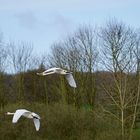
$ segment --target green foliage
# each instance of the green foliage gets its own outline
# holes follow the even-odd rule
[[[119,126],[118,122],[111,118],[105,115],[100,111],[96,109],[97,110],[88,110],[84,108],[83,107],[79,109],[77,108],[73,105],[68,105],[60,103],[55,103],[47,105],[46,104],[36,103],[23,103],[25,104],[17,103],[13,104],[9,103],[11,104],[6,105],[2,112],[1,110],[0,125],[0,140],[55,140],[109,140],[117,140],[121,139],[120,127]],[[12,116],[4,115],[8,111],[13,112],[17,109],[19,109],[20,108],[24,108],[35,112],[41,116],[41,126],[39,131],[38,132],[36,131],[32,120],[21,117],[18,122],[19,123],[13,124],[12,121]],[[137,128],[134,132],[134,138],[138,139],[139,135],[139,131]],[[96,117],[96,113],[98,114]]]
[[[95,140],[121,140],[121,133],[120,128],[118,122],[111,118],[107,116],[101,116],[103,117],[99,116],[101,117],[96,117],[95,122],[96,127],[95,125],[96,131],[96,136]]]
[[[31,104],[28,103],[24,104],[18,103],[16,104],[10,104],[6,106],[5,107],[3,112],[1,112],[0,123],[1,124],[0,129],[0,140],[52,140],[93,140],[95,137],[96,131],[95,133],[94,124],[94,119],[93,115],[90,111],[86,111],[82,109],[78,109],[71,105],[55,104],[51,104],[53,105],[46,106],[46,104],[39,104],[41,103]],[[25,108],[29,110],[33,111],[37,113],[41,116],[41,126],[39,132],[36,132],[32,120],[21,117],[18,123],[14,124],[12,124],[12,116],[6,116],[4,113],[8,111],[13,112],[19,108]]]
[[[140,138],[140,128],[138,128],[134,130],[134,136],[133,134],[134,138],[132,139],[136,140],[139,140]]]

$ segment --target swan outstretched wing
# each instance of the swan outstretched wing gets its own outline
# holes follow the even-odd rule
[[[70,86],[76,88],[77,87],[76,84],[75,79],[74,81],[73,75],[65,70],[62,70],[64,69],[53,67],[55,68],[51,68],[41,73],[37,73],[37,75],[39,75],[43,76],[56,73],[59,74],[65,75],[68,82]]]
[[[40,126],[40,120],[35,118],[34,117],[33,121],[37,132],[39,130]]]
[[[12,122],[15,123],[19,120],[18,119],[25,113],[30,111],[23,109],[18,109],[20,110],[16,110],[15,114],[14,114]]]
[[[43,76],[51,74],[54,74],[55,72],[58,68],[54,68],[56,67],[52,68],[51,68],[40,73],[37,73],[37,75]]]
[[[33,112],[32,113],[33,118],[40,119],[40,116],[37,114]]]
[[[70,73],[71,74],[66,74],[66,78],[70,86],[76,88],[76,86],[77,88],[76,83],[74,79],[72,74]]]

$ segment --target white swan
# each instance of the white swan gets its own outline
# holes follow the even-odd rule
[[[18,109],[18,111],[17,109],[15,113],[7,112],[6,115],[13,115],[12,123],[17,123],[17,122],[21,116],[23,116],[30,119],[33,119],[34,124],[36,129],[36,131],[38,131],[40,127],[40,116],[33,112],[31,112],[25,109]]]
[[[66,70],[59,68],[53,67],[55,68],[51,68],[41,73],[37,73],[37,75],[46,76],[44,75],[55,74],[55,73],[58,74],[65,75],[66,78],[70,86],[76,88],[76,86],[77,88],[76,83],[73,77],[72,72],[70,72]]]

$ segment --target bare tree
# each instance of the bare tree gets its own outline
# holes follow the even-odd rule
[[[11,65],[12,67],[13,65],[14,73],[26,72],[25,71],[30,68],[32,55],[33,48],[32,45],[31,45],[27,43],[22,43],[18,45],[14,44],[15,43],[11,43],[9,44],[8,44],[9,60],[9,61]]]
[[[5,43],[3,41],[3,36],[1,32],[0,37],[0,109],[2,110],[5,103],[5,93],[4,88],[5,90],[4,77],[6,72],[8,72],[6,68],[7,64],[7,53]]]
[[[102,86],[106,93],[109,97],[110,101],[107,110],[104,107],[104,111],[108,113],[118,120],[118,121],[121,125],[121,132],[122,140],[124,140],[127,134],[126,133],[131,127],[133,123],[132,119],[133,118],[131,117],[136,115],[136,111],[134,111],[135,109],[138,105],[139,92],[136,93],[138,94],[134,94],[135,90],[134,82],[135,80],[133,77],[132,73],[134,72],[135,68],[136,62],[134,58],[134,49],[136,45],[137,38],[135,33],[131,28],[126,26],[122,23],[115,20],[108,22],[106,27],[101,30],[102,47],[103,53],[101,54],[103,59],[103,63],[106,68],[111,72],[113,81],[110,85],[107,85],[103,82]],[[114,108],[113,112],[112,108]]]
[[[31,45],[24,43],[18,44],[20,45],[16,45],[13,43],[9,43],[7,47],[8,47],[8,51],[9,63],[11,69],[13,68],[15,74],[16,82],[16,88],[19,95],[19,100],[22,101],[24,97],[24,72],[25,72],[29,69],[32,64],[31,61],[32,63],[32,55],[33,47]]]
[[[135,81],[136,79],[135,86],[135,93],[134,95],[136,99],[134,101],[134,106],[133,110],[132,121],[130,129],[130,133],[129,138],[131,140],[132,138],[133,133],[133,129],[136,124],[137,117],[138,119],[139,117],[139,106],[140,90],[140,32],[137,32],[136,30],[136,36],[137,34],[136,41],[136,45],[133,51],[134,51],[135,57],[135,63],[136,65],[135,70],[136,76]]]
[[[81,70],[84,72],[86,72],[86,74],[84,73],[86,76],[84,80],[85,82],[85,86],[84,86],[87,97],[86,96],[89,105],[94,105],[95,98],[96,92],[95,74],[93,73],[96,69],[98,54],[97,47],[98,49],[98,39],[97,32],[90,26],[84,26],[86,27],[79,28],[75,35],[75,39],[77,43],[77,45],[80,51],[80,55],[81,57],[80,62]],[[87,85],[88,83],[88,87]]]
[[[85,98],[87,103],[91,105],[95,104],[94,103],[96,89],[95,86],[95,78],[93,74],[94,71],[96,67],[97,58],[98,54],[97,49],[97,35],[95,31],[96,30],[93,30],[91,26],[84,26],[80,28],[79,28],[75,33],[68,37],[62,42],[57,43],[52,46],[52,52],[50,57],[49,55],[50,60],[50,62],[49,60],[51,66],[56,66],[71,70],[78,81],[81,81],[77,84],[79,84],[80,88],[78,89],[79,88],[76,89],[77,93],[80,92],[79,94]],[[75,90],[74,92],[74,96],[76,96]],[[74,97],[74,100],[76,100],[76,97]],[[80,86],[81,83],[82,86]],[[66,91],[66,90],[67,89],[63,90]],[[87,85],[88,83],[88,87]]]

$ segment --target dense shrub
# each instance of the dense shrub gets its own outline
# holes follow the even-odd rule
[[[50,105],[42,104],[31,104],[27,103],[29,104],[13,104],[5,106],[5,109],[1,112],[0,123],[0,140],[52,140],[94,140],[95,135],[94,122],[94,118],[91,112],[81,109],[76,109],[74,106],[70,105],[66,105],[58,104],[60,103]],[[17,124],[12,124],[11,119],[12,121],[12,116],[7,116],[3,114],[8,111],[13,112],[19,108],[25,108],[29,110],[33,111],[37,113],[41,116],[41,124],[40,131],[36,133],[32,120],[27,119],[23,117],[22,116]]]
[[[120,127],[117,121],[116,121],[108,116],[107,116],[97,109],[91,110],[82,107],[81,109],[77,108],[73,105],[67,105],[59,103],[52,104],[48,105],[39,103],[26,103],[22,104],[20,103],[16,103],[14,104],[10,104],[5,106],[5,108],[1,111],[0,116],[0,140],[119,140],[121,139],[120,132]],[[17,109],[19,109],[20,108],[24,108],[31,111],[35,112],[41,116],[41,126],[39,131],[37,133],[36,131],[32,120],[21,117],[18,122],[19,123],[13,124],[12,123],[12,116],[8,116],[4,114],[8,111],[13,112]],[[138,140],[140,135],[139,134],[139,129],[134,130],[134,140]]]

